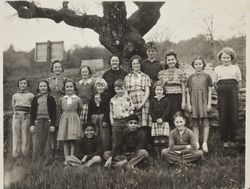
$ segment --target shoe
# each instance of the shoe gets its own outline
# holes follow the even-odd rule
[[[224,148],[229,148],[229,143],[228,142],[224,142],[223,145]]]
[[[203,142],[202,145],[202,150],[207,153],[208,153],[208,149],[207,142]]]

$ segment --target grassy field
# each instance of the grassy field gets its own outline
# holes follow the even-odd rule
[[[66,189],[84,188],[95,189],[126,189],[141,188],[145,189],[172,188],[221,188],[243,188],[245,175],[245,162],[244,145],[245,141],[243,141],[239,148],[226,150],[221,147],[218,130],[217,128],[212,128],[209,140],[209,154],[205,156],[205,160],[199,165],[195,165],[187,168],[183,167],[180,168],[171,166],[166,162],[161,160],[157,160],[151,157],[149,165],[132,172],[122,170],[106,169],[102,167],[95,167],[86,169],[69,167],[62,166],[63,161],[63,157],[53,158],[49,160],[45,160],[40,163],[32,164],[30,160],[18,161],[13,161],[10,157],[10,149],[5,153],[4,166],[5,173],[4,177],[5,181],[5,188],[14,188],[32,189],[37,188]],[[16,82],[19,77],[15,77],[14,75],[4,77],[4,110],[10,110],[10,97],[16,90]],[[30,79],[32,87],[30,91],[35,92],[35,87],[38,80],[45,77],[49,74],[48,70],[44,72],[38,72],[25,75]],[[10,121],[6,116],[6,124],[4,124],[6,141],[11,141],[11,130]],[[65,76],[77,80],[80,78],[78,74],[78,69],[65,70]],[[241,124],[241,130],[244,131],[244,126]],[[240,135],[245,137],[245,131]],[[11,146],[10,142],[7,146]],[[96,76],[100,74],[98,72]]]
[[[144,167],[133,172],[124,170],[106,169],[102,167],[98,166],[91,168],[85,168],[65,167],[62,165],[63,157],[53,158],[49,160],[45,160],[39,163],[33,164],[28,160],[20,162],[12,161],[8,158],[5,158],[5,188],[32,189],[36,188],[59,189],[65,188],[70,189],[84,188],[89,189],[126,189],[140,188],[144,189],[177,188],[175,189],[184,188],[242,188],[244,187],[245,169],[244,171],[245,160],[244,149],[232,149],[226,150],[222,148],[219,140],[218,131],[213,129],[209,139],[209,153],[201,164],[188,167],[184,167],[170,166],[166,161],[158,159],[150,158],[150,163]]]

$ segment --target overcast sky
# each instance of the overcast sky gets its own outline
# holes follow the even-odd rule
[[[160,10],[161,16],[157,23],[144,37],[145,40],[154,40],[161,41],[167,38],[175,42],[182,40],[191,38],[199,34],[204,34],[208,33],[204,19],[210,22],[212,14],[213,15],[214,35],[215,39],[224,39],[245,34],[246,16],[246,10],[250,11],[250,1],[246,0],[167,0]],[[98,35],[93,31],[89,29],[82,29],[69,26],[62,22],[58,24],[51,20],[45,19],[22,19],[18,18],[16,11],[5,2],[3,5],[3,20],[2,25],[4,34],[3,41],[3,50],[7,48],[11,44],[15,45],[16,50],[30,50],[35,47],[35,42],[43,42],[48,40],[55,41],[64,41],[65,47],[67,49],[72,48],[75,43],[81,46],[101,46],[98,40]],[[92,1],[82,0],[69,1],[69,8],[75,10],[80,14],[85,12],[88,14],[96,14],[102,17],[102,8],[101,1],[91,0]],[[39,6],[43,7],[60,9],[62,6],[62,0],[41,0],[39,1],[35,1]],[[131,2],[126,2],[127,10],[127,15],[129,16],[138,8]]]

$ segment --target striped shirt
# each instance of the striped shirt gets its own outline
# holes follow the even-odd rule
[[[166,94],[181,94],[182,92],[181,84],[186,82],[187,77],[185,73],[180,69],[175,68],[173,69],[169,69],[160,71],[158,75],[158,79],[162,81],[164,84],[164,88],[166,92]]]
[[[32,100],[34,96],[32,93],[28,92],[19,92],[15,93],[12,97],[12,106],[14,111],[20,111],[29,112],[30,110]]]

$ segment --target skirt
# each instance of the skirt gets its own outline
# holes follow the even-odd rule
[[[77,113],[75,112],[64,112],[61,117],[59,125],[59,128],[57,136],[57,140],[78,140],[80,137],[82,132],[81,130],[80,123],[80,119]]]
[[[153,122],[152,125],[151,132],[151,136],[155,137],[156,136],[169,136],[169,130],[170,132],[169,124],[168,122],[164,122],[161,124],[156,123],[158,122]]]
[[[148,99],[144,105],[144,107],[139,110],[135,110],[134,113],[138,115],[139,119],[139,127],[146,126],[147,126],[151,127],[152,123],[152,119],[150,115],[149,114],[149,101]],[[138,107],[142,102],[143,99],[145,95],[145,92],[141,90],[137,91],[135,91],[129,92],[129,97],[130,95],[133,104],[135,108],[139,108]]]

